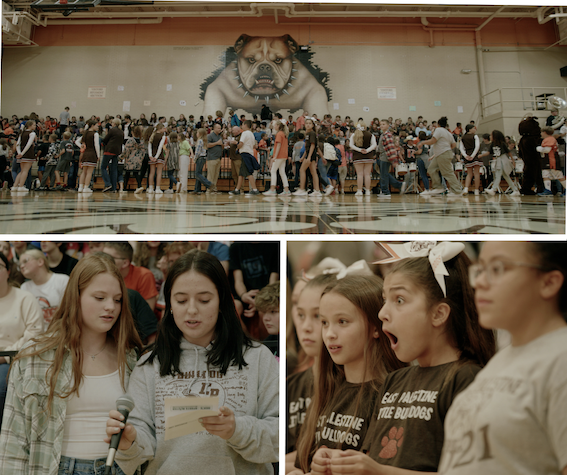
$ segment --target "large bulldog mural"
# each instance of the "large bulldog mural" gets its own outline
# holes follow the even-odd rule
[[[227,49],[221,59],[226,67],[220,67],[202,83],[200,99],[204,99],[203,115],[213,115],[218,110],[225,111],[229,107],[235,110],[242,109],[250,113],[259,113],[263,104],[267,104],[272,110],[289,109],[291,113],[301,109],[321,115],[328,113],[328,103],[331,99],[331,92],[327,85],[328,75],[310,62],[313,54],[309,49],[300,49],[296,41],[289,35],[277,37],[254,37],[244,34],[237,39],[234,46]]]

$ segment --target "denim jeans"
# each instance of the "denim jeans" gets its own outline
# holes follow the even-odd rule
[[[380,181],[381,193],[386,194],[390,194],[390,185],[400,190],[401,185],[389,172],[391,164],[392,163],[379,160],[380,172]]]
[[[424,184],[425,189],[429,191],[429,179],[428,179],[426,167],[424,162],[421,158],[417,158],[417,165],[419,172],[421,178]]]
[[[196,161],[196,166],[195,175],[196,181],[195,188],[195,192],[201,192],[201,182],[206,188],[210,188],[212,184],[207,178],[202,175],[202,171],[204,166],[206,162],[206,157],[199,157]]]
[[[319,172],[320,178],[321,183],[326,187],[329,185],[329,181],[327,177],[327,173],[328,167],[324,164],[322,159],[320,157],[317,163],[317,168]]]
[[[58,473],[58,475],[104,475],[106,459],[102,458],[94,460],[90,460],[78,459],[61,456]],[[111,475],[124,475],[124,473],[114,461],[111,471]]]
[[[168,170],[167,172],[169,180],[169,188],[172,189],[177,183],[177,181],[175,177],[175,170]]]
[[[1,426],[3,415],[5,402],[6,398],[7,388],[7,378],[10,365],[7,363],[3,364],[0,364],[0,426]]]
[[[293,163],[295,163],[295,176],[293,184],[293,188],[296,189],[297,189],[300,184],[300,174],[301,162],[297,161]]]
[[[118,160],[117,155],[104,154],[102,159],[101,170],[101,174],[104,182],[105,188],[111,186],[113,191],[115,191],[117,187],[117,166]],[[107,169],[110,163],[110,177]]]

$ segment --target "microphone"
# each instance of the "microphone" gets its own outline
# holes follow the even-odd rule
[[[109,451],[107,459],[105,466],[105,475],[110,475],[116,452],[124,429],[121,429],[119,433],[112,435],[109,447]],[[116,403],[117,409],[124,417],[123,423],[126,424],[129,414],[133,409],[135,405],[134,401],[129,395],[125,394],[117,399]]]

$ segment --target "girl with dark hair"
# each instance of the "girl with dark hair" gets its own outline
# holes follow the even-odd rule
[[[300,188],[292,194],[298,196],[305,196],[308,194],[306,190],[307,172],[308,168],[311,172],[313,183],[313,191],[311,196],[321,196],[319,189],[319,178],[317,174],[317,162],[318,158],[317,149],[317,135],[315,131],[315,123],[312,117],[308,117],[305,121],[305,152],[300,160],[301,164],[300,170]]]
[[[499,188],[502,176],[503,175],[510,189],[512,196],[519,196],[520,193],[514,182],[511,179],[509,175],[514,168],[514,166],[510,164],[509,157],[514,165],[514,159],[506,143],[506,140],[502,132],[494,130],[491,135],[491,153],[496,165],[494,180],[491,186],[484,191],[489,194],[494,195]]]
[[[91,119],[86,124],[87,130],[82,137],[79,137],[76,142],[76,145],[81,148],[81,158],[79,162],[79,167],[83,169],[79,181],[78,193],[88,193],[93,191],[89,186],[91,182],[92,175],[95,168],[100,157],[101,152],[100,147],[99,127],[96,121]]]
[[[24,131],[18,139],[16,146],[16,158],[21,167],[20,171],[15,178],[11,191],[16,192],[24,192],[29,191],[25,186],[29,172],[33,164],[36,160],[35,149],[34,147],[36,139],[36,135],[35,131],[37,126],[35,120],[27,120]]]
[[[371,275],[350,275],[329,284],[322,295],[319,310],[324,345],[321,349],[319,360],[319,371],[313,399],[298,444],[298,457],[301,470],[295,470],[293,474],[307,473],[318,468],[311,465],[311,459],[317,449],[320,458],[331,453],[331,449],[349,449],[360,450],[370,423],[375,400],[388,373],[406,366],[396,358],[384,333],[378,315],[383,303],[381,278]]]
[[[185,475],[209,473],[273,474],[271,463],[278,461],[278,423],[279,373],[277,361],[266,347],[250,340],[244,333],[232,299],[227,275],[217,258],[205,252],[193,250],[180,257],[169,270],[164,289],[166,306],[154,348],[150,353],[142,357],[130,380],[129,393],[136,403],[125,427],[116,457],[117,462],[127,475],[131,475],[139,464],[149,461],[146,474],[166,473],[172,475]],[[188,404],[196,397],[219,396],[219,411],[217,416],[201,418],[203,431],[171,439],[165,440],[165,403],[167,398],[187,398]],[[107,425],[107,440],[124,426],[120,413],[112,410]]]
[[[414,361],[419,363],[389,374],[383,383],[366,437],[361,446],[362,452],[351,450],[340,452],[316,454],[312,465],[321,472],[326,468],[332,468],[333,473],[402,474],[409,470],[427,472],[437,471],[444,439],[443,422],[448,409],[456,395],[472,382],[475,376],[495,353],[495,341],[493,333],[480,327],[474,301],[474,294],[467,277],[470,261],[463,251],[463,243],[414,243],[401,246],[402,258],[386,276],[384,283],[384,304],[379,314],[383,329],[398,359],[407,363]]]
[[[110,257],[101,253],[93,253],[79,261],[73,270],[61,304],[53,317],[46,334],[34,339],[19,352],[11,366],[3,424],[0,436],[0,474],[30,473],[48,475],[63,473],[71,475],[96,475],[104,464],[108,451],[108,444],[103,441],[108,411],[116,406],[116,399],[125,393],[131,369],[135,366],[136,356],[135,349],[142,346],[128,304],[127,290],[120,272]],[[118,467],[113,467],[117,475],[122,473]]]
[[[470,267],[470,280],[475,290],[475,299],[481,325],[485,328],[507,330],[511,336],[511,345],[499,351],[476,377],[474,382],[456,398],[447,415],[445,426],[446,436],[440,466],[442,474],[496,474],[500,475],[533,474],[567,474],[567,351],[567,246],[565,242],[488,242],[482,248],[478,263]]]

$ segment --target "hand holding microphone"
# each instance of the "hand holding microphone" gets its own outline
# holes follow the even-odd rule
[[[113,464],[115,455],[117,450],[126,450],[131,447],[137,435],[135,428],[130,424],[126,424],[129,414],[134,407],[134,402],[130,396],[124,395],[116,400],[117,410],[110,411],[106,427],[107,437],[103,440],[110,444],[108,456],[105,467],[105,475],[110,474],[110,470]]]

